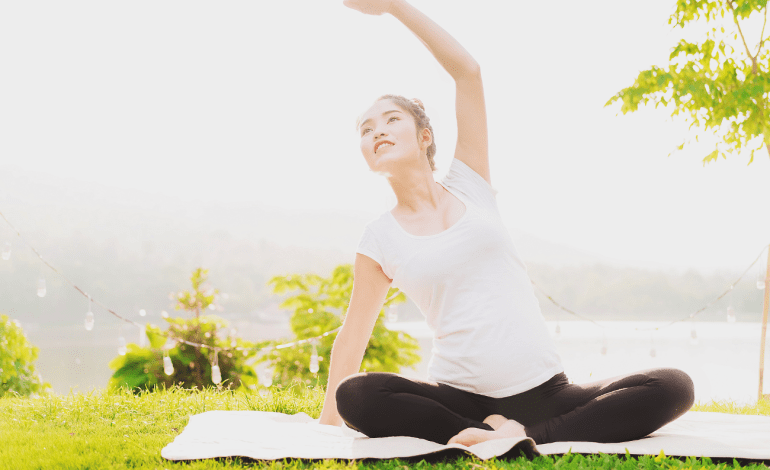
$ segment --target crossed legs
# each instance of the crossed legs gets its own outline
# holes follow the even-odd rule
[[[561,373],[533,389],[506,398],[494,398],[463,391],[445,384],[407,378],[397,374],[375,372],[354,374],[341,382],[336,392],[338,412],[348,426],[371,437],[412,436],[444,444],[467,427],[493,431],[493,427],[483,421],[495,413],[524,425],[525,433],[538,444],[562,441],[621,442],[644,437],[684,414],[694,404],[694,390],[691,378],[682,370],[671,368],[653,368],[585,384],[569,384],[565,374]]]

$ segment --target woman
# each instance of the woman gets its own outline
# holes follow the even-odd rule
[[[445,444],[473,445],[491,439],[529,436],[538,444],[559,441],[620,442],[642,438],[684,414],[694,403],[693,381],[684,371],[671,368],[650,369],[585,384],[569,384],[526,272],[500,217],[489,172],[485,102],[479,64],[445,31],[404,0],[345,0],[343,5],[371,15],[391,14],[409,28],[425,45],[456,82],[457,145],[450,169],[441,184],[433,179],[434,133],[421,102],[387,94],[379,99],[358,120],[361,150],[371,170],[386,177],[396,196],[396,206],[366,226],[357,251],[352,295],[344,323],[333,344],[328,385],[319,424],[346,425],[371,437],[410,436]],[[435,336],[427,380],[410,379],[394,373],[358,373],[371,332],[391,286],[397,286],[419,306]],[[398,57],[383,56],[391,65],[398,66]]]

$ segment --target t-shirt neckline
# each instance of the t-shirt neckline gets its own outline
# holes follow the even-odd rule
[[[406,231],[395,218],[390,210],[387,211],[389,217],[401,231],[404,234],[412,238],[422,239],[431,238],[443,235],[453,230],[466,219],[470,210],[468,202],[459,196],[442,182],[438,181],[439,184],[445,188],[448,192],[456,197],[465,207],[465,211],[461,218],[452,225],[452,226],[445,230],[436,234],[428,235],[414,235]]]

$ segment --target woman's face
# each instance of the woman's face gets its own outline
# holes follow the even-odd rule
[[[413,160],[417,164],[422,149],[417,140],[414,118],[407,112],[390,100],[384,99],[378,101],[368,110],[363,114],[359,130],[361,151],[372,171],[382,174],[393,174],[390,170],[397,167],[399,160],[403,162]]]

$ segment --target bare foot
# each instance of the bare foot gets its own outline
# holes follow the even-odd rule
[[[507,421],[507,418],[498,414],[494,414],[496,415],[491,415],[486,418],[483,422],[490,425],[494,430],[498,430],[501,425]]]
[[[489,440],[516,437],[526,437],[523,425],[513,420],[507,419],[500,415],[491,415],[483,421],[493,427],[494,431],[490,431],[478,428],[467,428],[451,438],[447,444],[461,444],[467,446],[471,446]]]

